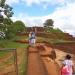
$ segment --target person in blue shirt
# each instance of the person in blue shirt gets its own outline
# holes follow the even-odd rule
[[[32,32],[31,35],[31,43],[33,46],[34,44],[35,46],[36,40],[35,32]]]
[[[33,31],[29,33],[29,44],[34,46],[36,41],[35,32],[33,32]]]

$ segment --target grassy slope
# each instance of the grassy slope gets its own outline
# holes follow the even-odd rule
[[[58,39],[50,38],[41,37],[37,37],[37,42],[44,42],[44,41],[52,44],[63,43],[75,43],[75,41],[71,41],[62,39]]]
[[[18,37],[18,36],[13,39],[11,40],[0,40],[0,48],[14,48],[19,49],[20,48],[22,53],[20,59],[22,60],[21,63],[20,62],[18,69],[19,67],[19,75],[25,75],[26,68],[25,68],[27,64],[27,48],[28,44],[22,44],[11,41],[14,40],[19,39],[17,40],[22,39],[26,39],[28,38],[24,36]],[[14,57],[10,57],[8,60],[4,62],[3,63],[7,65],[10,65],[8,64],[13,63],[13,60],[14,59],[10,60],[12,59],[9,59]],[[8,52],[6,52],[2,51],[1,53],[0,51],[0,58],[2,58],[7,55],[8,55]],[[2,64],[1,67],[3,67]],[[18,50],[17,49],[17,51],[18,51]]]

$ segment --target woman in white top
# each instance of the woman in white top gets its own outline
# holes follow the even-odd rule
[[[65,72],[67,68],[67,71],[69,71],[65,73],[63,72],[62,71],[61,75],[73,75],[74,68],[73,63],[72,59],[71,61],[71,56],[70,55],[66,55],[64,62],[63,60],[63,64],[62,68],[65,68]]]

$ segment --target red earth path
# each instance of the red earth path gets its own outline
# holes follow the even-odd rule
[[[50,51],[53,49],[49,47],[49,48],[43,45],[40,47],[39,46],[41,45],[38,44],[34,47],[29,47],[28,52],[28,60],[27,71],[27,75],[59,75],[59,72],[57,66],[54,61],[50,59],[48,61],[49,56],[48,58]]]
[[[29,51],[28,60],[28,64],[27,68],[28,66],[27,71],[27,75],[48,75],[46,71],[45,67],[41,59],[40,58],[39,52],[37,48],[35,47],[36,48],[32,47],[29,47]]]

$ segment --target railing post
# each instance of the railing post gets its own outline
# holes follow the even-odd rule
[[[17,56],[17,50],[15,48],[14,53],[14,63],[16,74],[17,75],[18,75],[18,67]]]

